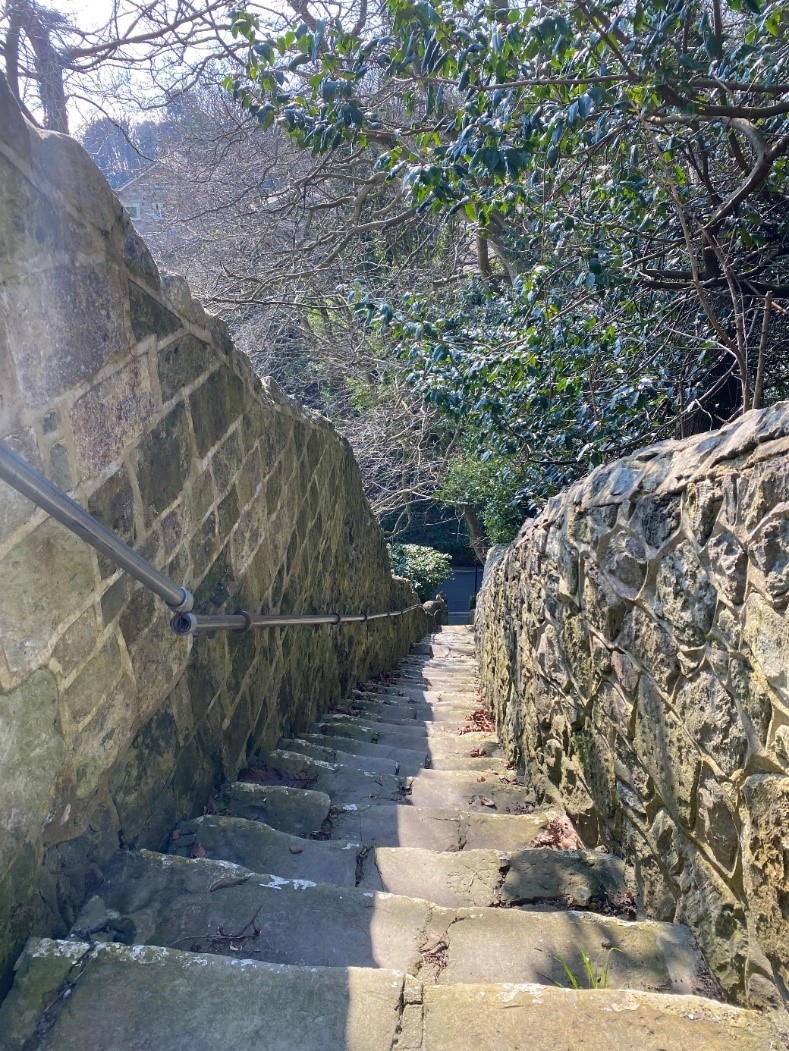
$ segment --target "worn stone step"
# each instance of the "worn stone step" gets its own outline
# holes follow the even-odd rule
[[[527,848],[550,821],[562,815],[562,810],[549,806],[527,815],[509,815],[467,810],[432,809],[392,804],[380,804],[366,807],[349,806],[331,813],[331,838],[365,843],[374,846],[396,846],[419,847],[440,852],[484,848],[508,852]]]
[[[40,1051],[149,1051],[150,1047],[171,1051],[392,1051],[577,1051],[581,1048],[613,1047],[646,1051],[776,1051],[784,1042],[768,1017],[694,996],[610,989],[594,991],[525,984],[468,984],[451,986],[418,981],[396,970],[358,968],[304,968],[152,947],[30,939],[20,959],[12,992],[0,1007],[0,1028],[8,1051],[20,1051],[33,1045]]]
[[[216,814],[261,821],[280,831],[304,838],[320,831],[329,814],[331,803],[329,796],[322,792],[307,789],[253,784],[244,782],[222,785],[209,806]]]
[[[540,849],[516,851],[509,854],[487,848],[449,852],[403,847],[371,847],[357,842],[306,840],[282,833],[261,822],[211,815],[178,824],[167,852],[184,857],[204,857],[287,878],[381,891],[424,899],[446,907],[509,905],[609,909],[626,904],[627,888],[622,860],[596,851],[559,851]]]
[[[15,987],[0,1009],[1,1046],[10,1051],[102,1051],[331,1051],[391,1051],[395,1043],[402,1010],[403,974],[384,969],[295,967],[157,947],[98,944],[31,939],[18,965]],[[44,1023],[39,1025],[42,1009],[51,1004]]]
[[[303,733],[290,740],[295,744],[302,741],[324,747],[334,747],[361,756],[393,758],[398,764],[398,772],[401,776],[414,774],[425,767],[428,760],[427,748],[424,744],[418,748],[408,748],[385,745],[365,739],[345,737],[339,734],[315,734]]]
[[[361,721],[346,717],[327,717],[315,723],[310,730],[310,734],[350,738],[391,747],[418,750],[427,749],[427,732],[421,724],[413,728]]]
[[[413,728],[379,721],[367,721],[354,719],[346,716],[327,717],[312,726],[311,734],[348,737],[394,747],[403,747],[416,750],[426,747],[437,754],[445,754],[458,748],[461,740],[466,749],[487,744],[500,748],[494,733],[467,729],[470,724],[463,719],[458,719],[456,724],[417,724]]]
[[[432,755],[430,769],[441,770],[473,771],[479,774],[496,774],[513,775],[514,771],[508,766],[504,758],[497,756],[471,756],[468,748],[465,752],[457,751],[442,755]]]
[[[777,1051],[781,1046],[778,1032],[769,1019],[758,1014],[690,995],[667,996],[651,992],[616,990],[575,990],[526,985],[471,984],[448,986],[423,984],[408,996],[401,1028],[405,1035],[413,1033],[413,1041],[403,1045],[421,1051],[590,1051],[602,1048],[644,1051]]]
[[[630,910],[635,906],[634,900],[629,892],[624,862],[613,855],[591,850],[560,850],[536,848],[510,852],[506,857],[506,868],[499,892],[499,901],[504,905],[532,907],[542,905],[557,907]]]
[[[475,711],[478,705],[465,705],[449,702],[419,711],[415,706],[356,702],[338,711],[329,711],[324,718],[337,719],[352,719],[377,725],[381,723],[407,728],[427,724],[461,726],[467,721],[467,717]]]
[[[350,766],[372,773],[380,773],[399,774],[399,765],[396,759],[384,757],[358,755],[332,747],[317,745],[303,740],[283,738],[278,743],[278,749],[297,753],[326,762]]]
[[[576,974],[583,974],[582,951],[598,966],[608,957],[610,986],[689,994],[709,989],[709,977],[687,927],[648,921],[632,923],[584,912],[535,912],[517,909],[477,908],[445,909],[420,899],[280,878],[221,862],[140,851],[119,853],[107,866],[104,882],[77,919],[73,933],[76,937],[146,943],[199,952],[249,956],[270,962],[308,966],[356,966],[394,968],[440,982],[562,982],[565,972],[560,959]]]
[[[506,855],[494,850],[466,850],[458,852],[439,852],[425,849],[402,847],[375,847],[362,856],[360,867],[361,871],[360,888],[422,899],[447,908],[457,908],[477,906],[494,906],[500,903],[500,891],[507,869]]]
[[[208,815],[178,824],[167,852],[184,857],[201,856],[211,860],[226,861],[255,871],[270,873],[289,879],[306,879],[314,882],[353,887],[357,884],[358,857],[366,850],[361,844],[304,839],[281,832],[262,822],[215,815]]]
[[[410,800],[413,805],[437,809],[444,807],[461,808],[518,814],[527,813],[535,807],[536,796],[533,790],[512,774],[499,775],[451,770],[426,769],[410,780]]]
[[[361,804],[377,801],[395,802],[404,797],[406,779],[390,774],[369,773],[354,767],[314,759],[295,752],[280,750],[275,750],[262,755],[258,761],[264,768],[263,772],[301,778],[310,789],[327,793],[334,804],[355,803]]]

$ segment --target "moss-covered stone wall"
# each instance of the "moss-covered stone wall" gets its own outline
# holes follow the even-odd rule
[[[491,560],[476,611],[484,689],[510,756],[528,765],[543,796],[564,803],[588,844],[603,844],[632,863],[639,896],[650,916],[689,923],[725,992],[739,1000],[761,1006],[786,998],[789,985],[789,440],[789,402],[747,416],[716,433],[658,445],[597,471],[549,503],[541,517],[526,523],[515,542]]]
[[[368,508],[351,452],[326,421],[308,413],[267,381],[259,382],[219,321],[206,315],[179,278],[163,277],[111,191],[77,142],[33,129],[21,118],[0,77],[0,436],[170,576],[195,590],[196,611],[371,612],[404,608],[417,600],[405,582],[391,577],[383,536]],[[252,750],[310,722],[355,681],[387,666],[427,629],[424,614],[337,628],[292,628],[184,639],[170,633],[166,606],[0,482],[0,994],[19,948],[30,931],[62,933],[105,860],[122,844],[159,846],[173,822],[194,812],[221,778],[234,776]]]

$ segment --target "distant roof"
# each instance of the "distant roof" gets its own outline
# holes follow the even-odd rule
[[[126,181],[122,182],[114,188],[116,193],[126,189],[137,181],[150,174],[152,170],[159,166],[157,162],[154,162],[141,170],[137,171],[129,177]]]

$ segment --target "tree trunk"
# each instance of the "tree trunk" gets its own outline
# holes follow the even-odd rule
[[[475,512],[471,506],[464,503],[461,507],[463,518],[467,527],[471,546],[480,563],[484,565],[486,561],[488,549],[484,537],[481,524]]]

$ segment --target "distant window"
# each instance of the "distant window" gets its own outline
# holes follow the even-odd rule
[[[150,208],[151,218],[155,220],[162,220],[164,217],[164,207],[162,203],[158,202],[152,202]]]
[[[125,205],[125,208],[129,216],[132,220],[136,220],[140,218],[141,214],[141,208],[139,203],[130,203]]]

